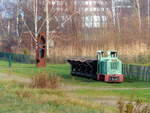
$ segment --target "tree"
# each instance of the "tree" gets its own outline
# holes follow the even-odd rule
[[[49,17],[49,0],[46,0],[46,36],[47,44],[46,42],[47,48],[47,56],[49,57],[50,56],[49,53],[49,44],[51,41],[52,40],[48,37],[50,36],[49,33],[50,35],[49,28],[49,24],[50,26],[49,22],[50,24],[49,20],[50,22]]]
[[[142,23],[141,16],[141,12],[140,8],[141,10],[140,4],[140,0],[131,0],[132,3],[134,7],[136,13],[138,17],[139,23],[138,21],[139,25],[139,32],[141,32],[142,28]]]
[[[148,0],[148,5],[147,3],[148,7],[147,10],[148,8],[148,29],[150,29],[150,0]]]

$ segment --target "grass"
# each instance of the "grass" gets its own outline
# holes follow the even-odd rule
[[[50,101],[50,100],[45,102],[45,101],[40,98],[40,96],[46,96],[44,95],[38,94],[38,92],[34,92],[39,96],[33,98],[29,100],[29,98],[23,98],[15,94],[16,93],[11,91],[7,94],[4,95],[6,96],[1,97],[0,102],[0,113],[17,113],[21,112],[22,113],[34,113],[36,110],[36,113],[44,112],[45,113],[68,113],[66,112],[71,113],[69,112],[75,113],[77,108],[78,113],[79,112],[85,112],[89,113],[93,112],[94,113],[98,113],[98,110],[95,110],[91,108],[83,107],[85,106],[81,107],[79,105],[65,104],[58,103],[54,101]],[[51,95],[46,98],[52,98],[53,96]],[[38,98],[42,100],[38,101]],[[32,91],[31,93],[33,93]]]
[[[122,83],[106,83],[97,81],[90,79],[83,78],[79,77],[72,77],[70,74],[70,68],[69,64],[48,64],[46,68],[36,68],[35,64],[31,64],[13,63],[13,64],[12,68],[8,68],[8,62],[4,61],[0,61],[0,72],[3,73],[9,73],[14,74],[20,76],[28,77],[32,77],[38,74],[39,73],[44,72],[51,73],[55,73],[61,77],[64,78],[64,82],[67,84],[82,86],[99,87],[110,87],[117,88],[115,87],[122,88],[141,88],[150,87],[150,86],[149,82],[141,82],[129,81]]]
[[[33,89],[24,84],[13,81],[0,81],[0,113],[35,113],[33,112],[40,113],[75,113],[79,112],[80,113],[119,113],[116,105],[120,98],[122,98],[126,101],[130,101],[131,99],[135,100],[139,98],[143,100],[144,103],[150,103],[150,89],[134,89],[137,88],[146,88],[150,87],[150,84],[147,82],[127,82],[116,84],[117,83],[110,84],[112,83],[106,83],[89,79],[77,77],[73,77],[69,74],[70,72],[70,68],[68,64],[50,64],[45,68],[40,68],[42,69],[36,68],[34,64],[29,64],[13,63],[13,68],[8,68],[8,62],[0,61],[0,65],[1,71],[0,73],[10,73],[8,70],[11,70],[11,75],[12,74],[19,76],[27,77],[31,78],[42,72],[54,73],[64,79],[63,82],[66,86],[75,87],[79,87],[73,90],[61,89],[57,89],[53,90],[49,89]],[[122,89],[115,90],[110,88],[131,88],[133,89],[120,90]],[[99,91],[98,88],[103,88]],[[104,89],[109,88],[111,89]]]
[[[86,101],[80,100],[78,98],[72,97],[70,96],[70,92],[65,92],[57,90],[39,89],[31,89],[23,87],[23,85],[19,85],[18,83],[12,82],[0,82],[0,113],[34,113],[36,110],[36,113],[41,113],[39,112],[46,113],[71,113],[69,112],[75,113],[79,112],[80,113],[100,113],[100,112],[101,110],[100,105],[93,104]],[[15,87],[13,86],[17,84],[18,84],[17,87]],[[101,113],[105,113],[103,112],[101,112]]]
[[[150,102],[149,100],[150,96],[150,91],[148,90],[101,90],[103,91],[84,89],[80,89],[72,91],[66,90],[67,91],[57,89],[53,90],[49,89],[32,89],[25,86],[24,84],[15,82],[16,81],[8,81],[10,82],[4,81],[0,81],[0,113],[10,113],[8,112],[15,113],[34,113],[36,110],[36,113],[41,113],[39,112],[48,113],[54,113],[52,112],[59,113],[77,113],[75,112],[84,113],[117,113],[118,109],[114,106],[107,106],[101,102],[104,100],[108,102],[106,103],[113,104],[111,105],[116,104],[119,99],[122,98],[127,101],[128,99],[129,101],[132,97],[132,100],[136,100],[138,98],[142,99],[145,102]]]
[[[150,95],[150,91],[149,89],[145,90],[147,89],[141,90],[134,90],[136,89],[128,90],[104,90],[98,91],[100,90],[94,90],[90,89],[84,90],[80,89],[82,90],[78,90],[74,91],[74,93],[80,95],[84,96],[85,95],[92,98],[97,98],[97,99],[99,98],[100,99],[104,97],[109,98],[109,97],[111,98],[112,96],[112,100],[114,97],[114,100],[116,96],[116,98],[118,97],[123,98],[129,100],[132,98],[134,100],[136,100],[138,98],[142,99],[145,103],[146,102],[150,103],[150,99],[149,101]]]

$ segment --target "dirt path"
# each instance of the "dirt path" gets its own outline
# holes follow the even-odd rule
[[[7,74],[4,74],[0,73],[0,80],[5,81],[15,81],[23,83],[31,83],[33,81],[29,78],[21,77],[15,75],[9,74],[11,75]]]
[[[97,87],[83,86],[77,86],[68,84],[66,85],[62,85],[60,89],[62,90],[71,91],[80,89],[95,90],[131,90],[135,89],[136,91],[136,89],[141,90],[146,89],[150,89],[150,87],[146,88],[118,88],[104,87]],[[27,84],[32,82],[31,78],[27,78],[14,75],[10,74],[11,75],[8,74],[0,73],[0,80],[7,81],[14,81],[12,80],[23,83],[27,83]]]
[[[118,88],[104,87],[97,87],[83,86],[75,86],[65,85],[61,88],[69,91],[70,89],[70,91],[73,90],[83,89],[92,90],[134,90],[132,89],[136,90],[139,90],[150,89],[150,87],[146,88]]]

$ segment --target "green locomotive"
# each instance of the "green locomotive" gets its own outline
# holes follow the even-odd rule
[[[79,76],[92,78],[98,80],[108,82],[117,82],[115,83],[123,82],[124,80],[124,75],[122,73],[122,62],[119,60],[117,51],[109,51],[105,52],[101,50],[97,51],[97,59],[78,58],[73,59],[69,59],[68,61],[71,65],[71,74],[75,76]]]

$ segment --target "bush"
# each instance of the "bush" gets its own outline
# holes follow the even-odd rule
[[[138,100],[137,98],[134,102],[132,99],[128,102],[123,101],[125,100],[120,99],[118,102],[118,107],[119,113],[150,113],[150,108],[149,104],[146,104],[142,103],[142,100],[138,98]]]
[[[55,89],[60,87],[61,79],[60,77],[55,74],[40,73],[41,74],[39,74],[34,77],[33,77],[31,85],[32,88],[46,88]]]
[[[26,55],[30,55],[30,51],[26,48],[24,49],[23,50],[23,54]]]

